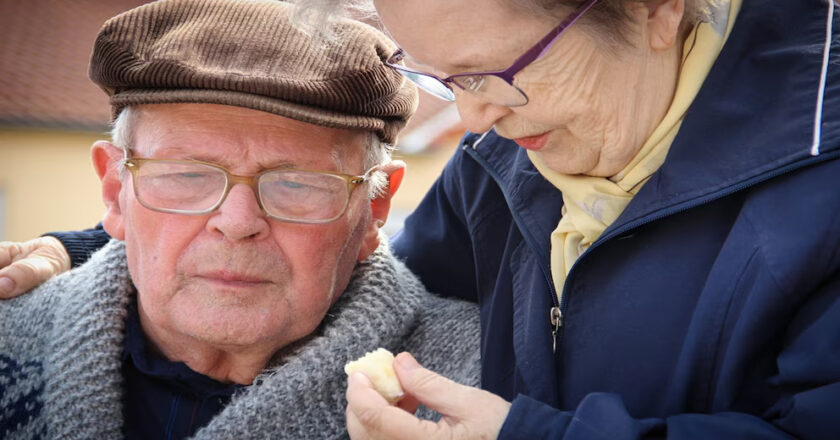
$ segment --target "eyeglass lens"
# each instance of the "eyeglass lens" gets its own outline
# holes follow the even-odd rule
[[[288,170],[279,170],[263,174],[260,178],[258,184],[260,196],[264,209],[272,216],[284,219],[317,221],[331,219],[340,215],[344,209],[348,199],[347,182],[340,177],[326,174]]]
[[[465,91],[474,95],[483,101],[504,106],[521,106],[528,103],[528,99],[524,92],[514,85],[510,84],[500,77],[493,75],[482,75],[453,76],[450,81]],[[455,100],[455,95],[452,89],[438,78],[422,73],[409,70],[397,69],[401,74],[413,82],[422,89],[436,97],[450,101]]]
[[[221,202],[227,187],[227,175],[224,170],[206,164],[161,161],[146,162],[136,171],[135,182],[138,199],[148,208],[177,213],[194,214],[209,212]],[[260,175],[257,184],[261,204],[268,215],[277,219],[308,222],[318,222],[332,220],[343,213],[349,198],[347,183],[343,178],[331,174],[294,170],[273,170]]]
[[[524,93],[517,87],[494,75],[466,75],[464,76],[453,76],[451,81],[464,90],[474,95],[483,101],[503,106],[520,106],[528,103],[528,99]]]
[[[224,195],[227,179],[225,173],[213,167],[201,164],[190,164],[174,162],[147,162],[137,171],[135,179],[137,193],[141,201],[148,207],[172,211],[199,212],[208,210],[214,207]]]
[[[407,70],[397,69],[401,74],[414,83],[420,88],[436,97],[449,101],[453,101],[456,97],[450,87],[437,78],[424,74]]]

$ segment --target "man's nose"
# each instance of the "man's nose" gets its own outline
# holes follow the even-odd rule
[[[488,103],[466,92],[461,91],[460,93],[456,93],[456,103],[458,111],[463,122],[468,130],[474,133],[483,133],[489,130],[496,124],[498,120],[511,113],[511,109],[508,107]]]
[[[249,186],[242,184],[235,184],[231,188],[226,198],[222,204],[211,216],[207,223],[207,227],[211,232],[218,231],[230,240],[257,239],[263,238],[269,234],[270,226],[266,215],[262,212],[254,192]]]

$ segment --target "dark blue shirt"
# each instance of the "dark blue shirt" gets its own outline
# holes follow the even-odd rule
[[[240,385],[222,383],[194,371],[182,362],[172,362],[149,348],[140,324],[136,307],[131,307],[127,318],[125,351],[122,370],[126,388],[124,405],[125,433],[127,439],[181,439],[194,435],[197,430],[208,424],[210,420],[224,408]]]

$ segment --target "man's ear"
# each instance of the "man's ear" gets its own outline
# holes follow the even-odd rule
[[[122,189],[122,182],[120,178],[119,162],[123,159],[124,153],[122,149],[106,141],[96,141],[91,148],[91,155],[95,170],[100,179],[102,186],[102,196],[106,209],[103,219],[103,227],[110,236],[123,241],[125,237],[123,214],[120,202],[120,193]]]
[[[674,45],[679,39],[682,20],[685,12],[685,0],[658,0],[660,1],[648,2],[648,8],[647,27],[649,38],[649,43],[652,49],[657,50],[663,50],[668,49]]]
[[[395,160],[381,167],[380,171],[388,175],[388,185],[381,195],[371,200],[371,211],[372,217],[369,225],[364,237],[357,260],[362,261],[375,251],[380,244],[379,231],[386,221],[390,210],[391,200],[399,187],[404,176],[406,165],[403,161]]]

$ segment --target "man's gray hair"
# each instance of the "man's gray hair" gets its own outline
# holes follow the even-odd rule
[[[113,144],[128,152],[134,144],[134,132],[139,113],[134,108],[129,106],[122,110],[112,124],[111,135]],[[367,139],[363,166],[365,170],[388,163],[391,159],[391,154],[394,148],[390,145],[381,141],[375,132],[370,132]],[[374,171],[368,180],[368,198],[373,199],[387,192],[388,182],[388,177],[383,171]]]

